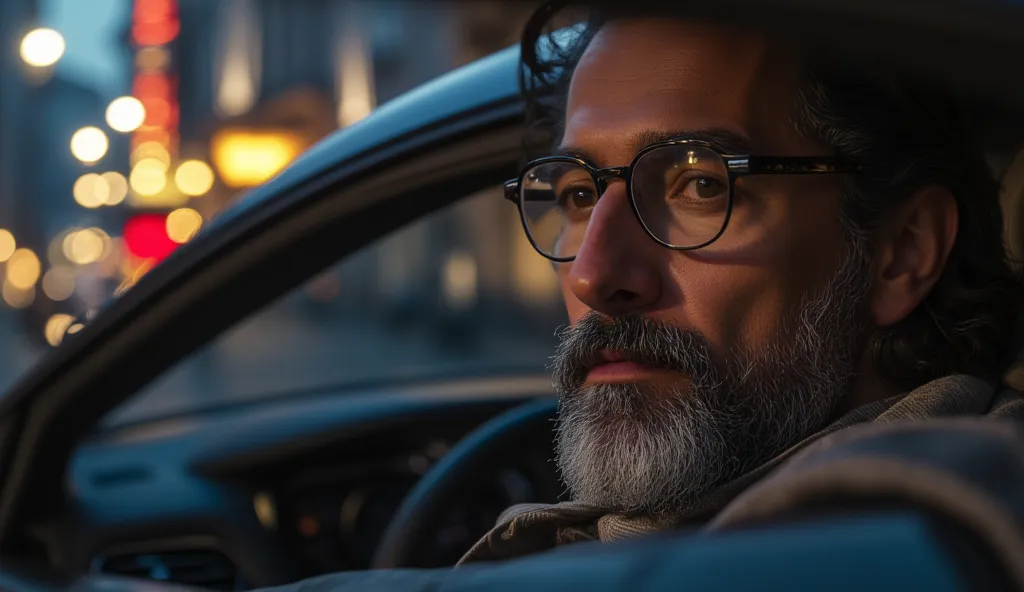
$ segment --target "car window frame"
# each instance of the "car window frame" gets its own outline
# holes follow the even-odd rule
[[[348,254],[410,221],[496,183],[516,170],[520,152],[522,107],[517,97],[509,97],[471,110],[391,143],[386,149],[290,187],[212,233],[186,251],[195,257],[171,257],[96,319],[87,351],[70,339],[51,363],[34,369],[0,404],[0,484],[0,554],[19,548],[26,525],[46,508],[57,508],[64,490],[63,479],[73,449],[105,415],[182,358]],[[260,267],[279,270],[273,274],[256,274]],[[305,256],[289,260],[287,254],[301,252]]]

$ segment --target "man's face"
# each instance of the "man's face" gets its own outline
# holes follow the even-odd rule
[[[868,282],[863,253],[852,247],[840,221],[840,179],[831,175],[762,175],[740,178],[736,184],[732,218],[722,238],[701,250],[682,252],[662,247],[646,234],[630,206],[624,181],[612,182],[593,208],[575,262],[558,265],[561,284],[571,323],[555,361],[555,378],[563,397],[558,454],[564,477],[578,499],[616,508],[667,512],[821,427],[835,413],[849,389],[862,336],[862,305]],[[699,135],[722,130],[745,140],[751,153],[768,156],[812,156],[826,153],[793,125],[800,82],[799,56],[751,33],[703,24],[651,19],[613,22],[602,29],[589,46],[572,77],[562,146],[584,154],[598,167],[627,165],[650,137]]]

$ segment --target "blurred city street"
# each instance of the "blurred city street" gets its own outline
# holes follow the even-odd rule
[[[5,390],[31,365],[89,322],[118,292],[131,287],[252,188],[271,178],[315,142],[366,117],[379,105],[424,82],[514,43],[531,7],[496,2],[450,3],[409,0],[5,0],[0,6],[0,164],[0,341],[7,355],[0,362],[0,384]],[[467,372],[512,369],[542,370],[555,345],[554,331],[563,316],[552,266],[534,253],[522,233],[516,211],[495,188],[438,213],[337,264],[321,276],[217,340],[150,386],[124,415],[174,412],[200,405],[348,384],[376,377],[461,368]]]

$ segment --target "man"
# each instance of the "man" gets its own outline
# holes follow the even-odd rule
[[[997,185],[955,106],[937,89],[850,68],[762,33],[635,11],[594,14],[574,36],[546,36],[559,3],[548,3],[532,18],[524,37],[523,64],[531,137],[540,154],[508,188],[523,210],[526,231],[541,254],[555,261],[570,319],[552,369],[561,400],[556,459],[573,500],[559,505],[512,508],[461,563],[509,559],[580,541],[615,541],[673,527],[719,528],[815,512],[841,512],[878,503],[929,507],[985,538],[1022,513],[1010,506],[982,517],[971,504],[980,499],[994,507],[1024,490],[1010,488],[1007,497],[994,493],[1001,479],[1024,475],[1021,441],[1005,418],[1024,418],[1020,394],[1002,387],[1001,378],[1013,360],[1015,327],[1021,315],[1024,289],[1004,250]],[[1024,552],[1018,532],[1001,539],[1005,553]],[[991,461],[987,475],[968,475],[967,467]]]
[[[557,45],[542,33],[558,7],[552,2],[532,19],[523,44],[531,129],[556,148],[528,165],[508,190],[517,192],[528,235],[541,254],[555,261],[571,322],[554,361],[554,378],[561,397],[556,460],[574,501],[557,506],[513,508],[462,561],[504,559],[580,540],[614,541],[657,530],[700,525],[743,512],[734,500],[813,441],[858,424],[969,415],[1022,416],[1018,392],[995,393],[1010,359],[1024,292],[1004,250],[997,184],[953,104],[937,89],[867,73],[812,56],[770,35],[629,9],[593,15],[587,27],[549,56],[529,48]]]

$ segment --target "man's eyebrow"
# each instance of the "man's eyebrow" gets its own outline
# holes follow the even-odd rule
[[[583,148],[570,146],[560,145],[551,153],[556,156],[567,156],[581,159],[596,166],[598,160],[595,158]]]
[[[750,154],[754,152],[751,141],[741,134],[724,128],[709,128],[705,129],[672,131],[650,130],[645,130],[635,135],[631,148],[634,155],[649,145],[668,140],[677,139],[693,140],[704,142],[722,154],[729,155]],[[598,162],[596,158],[583,147],[561,145],[555,150],[554,155],[577,157],[597,166]],[[613,166],[621,166],[629,163],[619,163]]]
[[[665,132],[657,130],[646,130],[638,134],[632,147],[635,154],[649,145],[667,140],[678,139],[692,140],[704,142],[720,153],[726,155],[750,154],[754,152],[752,142],[746,137],[734,131],[723,128],[709,128],[705,129]]]

